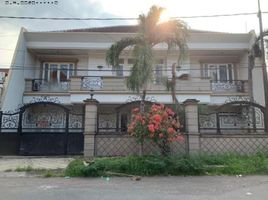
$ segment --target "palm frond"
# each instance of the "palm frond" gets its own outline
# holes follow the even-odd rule
[[[114,67],[118,67],[119,65],[119,57],[121,53],[125,48],[130,47],[141,42],[142,41],[140,37],[134,37],[132,38],[124,38],[120,40],[115,43],[107,50],[106,55],[106,62],[108,65],[112,65]]]
[[[135,45],[133,50],[133,54],[135,62],[131,70],[130,76],[127,79],[127,87],[131,90],[136,92],[139,93],[141,89],[143,90],[147,88],[148,83],[151,82],[153,73],[153,61],[154,59],[151,45],[146,43],[142,43],[144,44]]]
[[[153,45],[160,44],[158,43],[163,43],[167,44],[168,48],[167,50],[169,51],[173,49],[179,48],[179,52],[178,59],[179,60],[184,57],[188,47],[187,48],[188,28],[184,21],[176,20],[170,20],[170,21],[159,24],[156,29],[157,30],[156,32],[151,38],[153,42]]]

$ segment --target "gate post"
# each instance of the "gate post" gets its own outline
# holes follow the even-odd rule
[[[195,99],[187,99],[187,100],[183,102],[185,106],[185,117],[186,131],[188,135],[188,152],[191,156],[191,154],[195,154],[200,152],[200,137],[198,123],[198,103],[199,101]]]
[[[97,116],[97,107],[99,102],[97,100],[93,99],[87,99],[83,102],[85,102],[85,109],[84,136],[84,156],[87,157],[92,157],[94,156],[95,148],[95,136],[96,132]]]

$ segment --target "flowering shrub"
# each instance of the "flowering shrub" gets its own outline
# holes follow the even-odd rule
[[[170,148],[169,143],[176,141],[183,141],[183,136],[179,132],[180,124],[176,117],[174,112],[169,108],[166,107],[162,104],[155,104],[151,106],[151,109],[146,113],[141,113],[137,107],[132,110],[132,118],[130,123],[128,126],[128,133],[132,136],[136,137],[138,142],[142,143],[145,139],[149,139],[158,145],[160,149],[162,154],[166,155],[166,154],[170,153]]]

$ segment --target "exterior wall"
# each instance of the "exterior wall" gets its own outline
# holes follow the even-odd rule
[[[248,54],[246,53],[245,52],[241,59],[239,63],[237,63],[235,67],[237,68],[236,75],[235,79],[238,80],[247,80],[248,78]]]
[[[125,37],[129,37],[136,34],[122,33],[101,33],[79,32],[48,32],[44,33],[22,32],[18,44],[18,46],[26,51],[24,55],[17,52],[14,56],[14,62],[24,66],[36,66],[35,71],[24,70],[23,74],[18,70],[11,73],[10,78],[9,91],[5,96],[4,109],[12,109],[16,108],[18,104],[28,102],[33,98],[37,98],[43,95],[60,98],[66,104],[81,102],[89,97],[89,90],[81,90],[81,78],[75,77],[71,80],[71,90],[57,91],[35,92],[31,91],[31,80],[26,81],[26,87],[23,78],[41,78],[41,61],[40,56],[43,58],[55,58],[63,60],[65,58],[77,60],[77,76],[98,76],[103,77],[104,87],[100,90],[94,90],[94,96],[102,103],[121,103],[126,101],[130,97],[137,96],[125,88],[125,80],[118,78],[110,78],[115,77],[115,73],[110,71],[112,67],[108,67],[105,60],[105,53],[107,49],[113,42]],[[221,96],[215,96],[212,91],[209,80],[203,80],[201,76],[201,64],[205,62],[238,62],[239,66],[246,62],[247,56],[245,49],[249,49],[250,34],[224,34],[192,31],[188,41],[189,53],[180,64],[181,69],[176,72],[178,77],[176,89],[177,96],[180,102],[192,97],[199,100],[203,103],[218,103],[225,102],[219,100]],[[162,44],[155,46],[155,57],[168,60],[163,64],[167,71],[162,72],[164,76],[171,77],[171,67],[173,63],[176,63],[178,58],[177,51],[171,51],[167,57],[166,46]],[[155,98],[158,102],[171,103],[171,97],[165,86],[159,85],[150,85],[147,96]],[[132,57],[130,49],[126,49],[122,55],[124,62],[124,69],[127,70],[131,67],[126,61]],[[247,79],[247,69],[242,68],[238,70],[239,78]],[[237,92],[226,94],[226,97],[237,95]],[[129,76],[128,72],[124,71],[124,76]],[[32,53],[28,53],[25,49],[29,49]],[[101,70],[96,66],[104,66]],[[24,96],[22,88],[26,88]],[[224,55],[218,55],[221,50]],[[33,55],[38,55],[39,57],[35,59]],[[57,55],[52,54],[57,51]],[[232,52],[236,53],[232,57]]]
[[[84,56],[77,56],[78,61],[76,65],[77,71],[77,75],[80,76],[84,76],[88,75],[88,71],[86,70],[90,69],[88,67],[89,63],[88,58],[90,56],[86,55],[82,55]]]
[[[252,70],[253,88],[253,92],[254,100],[259,104],[265,106],[264,94],[263,79],[262,68],[260,67],[261,65],[261,63],[259,59],[256,59],[255,62],[256,67]]]
[[[111,76],[113,75],[111,71],[108,70],[111,70],[111,65],[109,68],[107,65],[105,59],[105,54],[103,53],[104,54],[93,55],[95,54],[89,55],[88,60],[88,69],[93,70],[95,71],[90,71],[86,74],[89,76]],[[103,66],[103,68],[102,69],[98,69],[97,66]]]
[[[12,64],[6,81],[4,85],[4,92],[2,98],[2,103],[1,107],[4,111],[17,109],[18,105],[22,103],[22,99],[25,86],[24,75],[29,73],[30,70],[27,70],[28,72],[25,70],[22,70],[25,65],[25,63],[30,63],[25,61],[25,56],[26,50],[24,34],[25,30],[21,28],[21,31],[19,35],[18,41],[12,61]],[[16,66],[19,66],[21,70],[15,70]]]

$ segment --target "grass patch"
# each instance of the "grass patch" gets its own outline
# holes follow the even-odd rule
[[[34,170],[34,168],[30,166],[26,166],[22,167],[18,167],[13,171],[18,172],[30,172]]]
[[[18,167],[14,170],[9,169],[4,172],[13,172],[11,171],[20,172],[25,172],[32,175],[35,175],[43,177],[63,177],[64,175],[64,169],[50,169],[38,168],[34,168],[31,166],[26,166],[22,167]]]
[[[268,155],[260,154],[249,156],[241,156],[229,154],[222,155],[210,155],[188,156],[172,156],[168,157],[156,156],[137,156],[100,158],[96,158],[87,163],[82,159],[78,159],[71,162],[66,169],[64,175],[72,177],[78,176],[79,177],[90,177],[107,176],[115,174],[122,175],[151,176],[158,175],[217,175],[260,174],[268,174]]]

